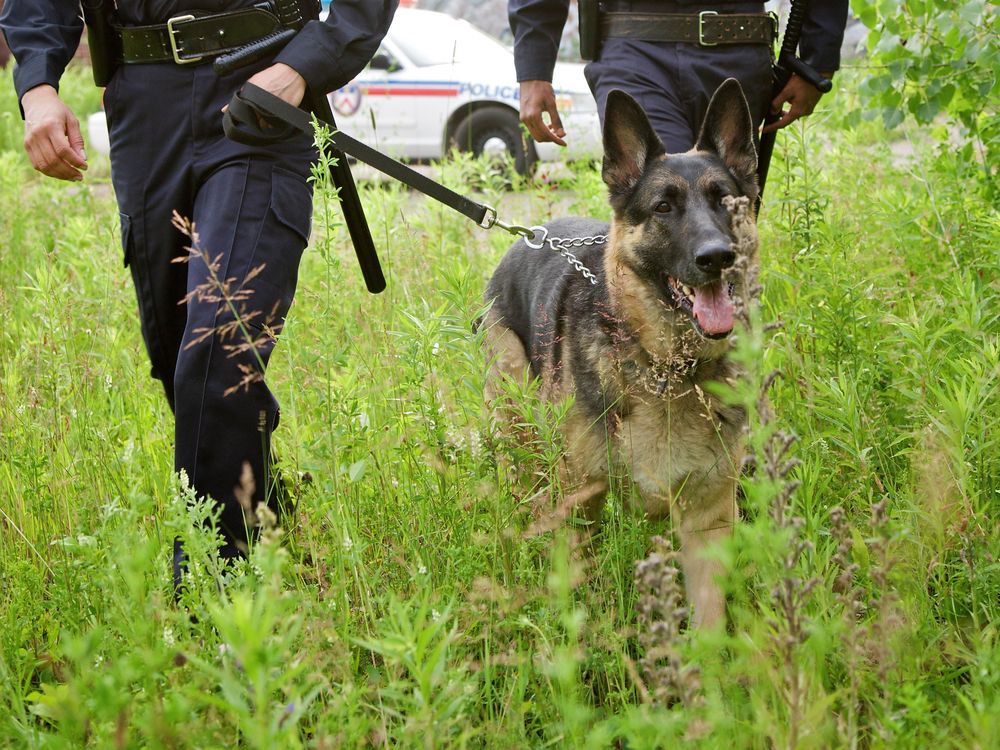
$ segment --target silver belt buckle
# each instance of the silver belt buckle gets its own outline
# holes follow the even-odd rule
[[[178,65],[194,63],[203,60],[202,56],[182,58],[176,40],[176,25],[195,20],[195,16],[190,14],[171,17],[166,23],[169,41],[173,59]]]
[[[715,11],[701,11],[698,15],[698,45],[707,47],[718,46],[718,42],[709,42],[705,40],[704,33],[705,16],[715,16],[720,15]]]
[[[771,43],[774,44],[774,41],[778,39],[780,31],[779,15],[774,11],[769,11],[767,15],[769,16],[772,23],[772,38]]]

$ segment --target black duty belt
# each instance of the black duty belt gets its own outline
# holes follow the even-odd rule
[[[602,39],[621,38],[655,42],[686,43],[703,46],[761,44],[771,45],[777,37],[778,25],[776,16],[768,13],[720,13],[713,11],[703,11],[699,13],[660,13],[614,12],[602,13],[600,17],[600,34]]]
[[[170,62],[185,64],[202,62],[243,47],[280,31],[283,27],[279,17],[269,10],[267,3],[239,10],[208,15],[185,14],[172,17],[164,24],[142,26],[120,27],[115,30],[121,35],[123,62],[127,64]]]

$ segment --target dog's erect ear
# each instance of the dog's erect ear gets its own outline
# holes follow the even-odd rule
[[[749,107],[739,82],[730,77],[722,83],[712,96],[695,149],[717,154],[736,178],[748,196],[755,199],[757,192],[756,176],[757,164],[757,153],[754,141],[753,125]]]
[[[630,191],[639,180],[648,162],[664,153],[662,142],[653,130],[645,113],[634,99],[623,91],[614,90],[609,93],[606,103],[603,134],[604,154],[602,176],[611,193],[612,199]]]

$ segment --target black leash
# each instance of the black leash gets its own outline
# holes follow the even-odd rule
[[[248,82],[236,94],[230,104],[224,124],[227,136],[238,141],[260,144],[285,138],[293,131],[313,134],[313,123],[309,113]],[[467,217],[483,228],[488,229],[496,226],[514,235],[533,238],[535,233],[532,229],[498,220],[496,209],[489,205],[478,203],[456,192],[340,131],[332,131],[330,138],[337,149],[369,165],[383,173],[435,199]],[[272,128],[259,128],[259,118],[270,124]]]
[[[328,98],[321,92],[308,91],[308,103],[317,120],[328,127],[333,147],[327,147],[333,162],[330,167],[331,179],[338,192],[345,219],[368,290],[377,294],[385,289],[386,283],[360,198],[345,152],[402,182],[421,191],[468,217],[484,228],[500,227],[511,234],[533,239],[537,230],[500,221],[493,207],[475,202],[449,189],[338,130]],[[225,135],[236,142],[264,146],[286,139],[298,131],[313,137],[314,131],[311,114],[247,82],[230,101],[223,122]],[[213,68],[218,75],[226,75],[241,67],[267,58],[283,48],[309,19],[297,0],[275,0],[279,17],[288,27],[214,59]]]
[[[831,91],[832,83],[796,55],[808,6],[808,0],[791,0],[789,15],[779,54],[772,68],[772,99],[782,91],[793,74],[798,75],[824,93]],[[757,209],[759,209],[775,144],[777,131],[772,131],[761,136],[758,163],[758,178],[759,192],[757,200]],[[765,119],[765,125],[776,122],[781,115],[768,115]]]

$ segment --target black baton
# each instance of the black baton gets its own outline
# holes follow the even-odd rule
[[[330,174],[333,185],[339,189],[339,196],[345,220],[368,291],[374,294],[382,292],[386,287],[386,282],[370,230],[346,154],[329,142],[325,147],[334,160],[330,167]],[[320,122],[325,124],[333,131],[337,130],[329,101],[325,95],[310,92],[310,103],[312,111]]]
[[[793,73],[798,75],[824,93],[831,90],[832,82],[822,76],[809,65],[796,56],[809,0],[791,0],[789,15],[778,58],[772,68],[772,99],[782,91]],[[762,135],[760,142],[757,174],[759,190],[756,207],[759,208],[765,185],[776,139],[777,130]],[[768,113],[763,124],[768,125],[780,120],[780,114],[774,115]]]
[[[345,220],[368,291],[372,293],[381,293],[386,287],[386,282],[352,173],[346,155],[332,144],[327,144],[326,149],[334,161],[330,168],[331,181],[337,189]],[[220,76],[230,73],[243,66],[262,60],[283,48],[298,33],[293,29],[285,29],[231,53],[218,57],[213,64],[214,71]],[[317,120],[335,131],[336,125],[328,99],[322,92],[307,91],[308,103]],[[233,114],[231,104],[229,114]],[[227,126],[227,136],[231,132]]]

